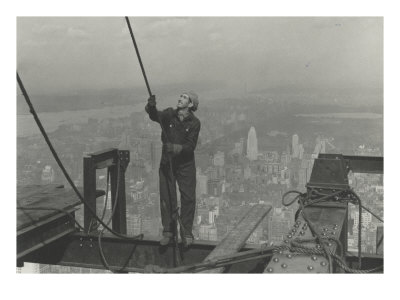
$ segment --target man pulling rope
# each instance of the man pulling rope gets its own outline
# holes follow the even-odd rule
[[[180,231],[182,238],[187,247],[193,243],[192,229],[195,211],[196,192],[196,172],[194,151],[196,147],[201,125],[200,120],[192,113],[197,110],[199,102],[197,94],[193,92],[184,92],[179,98],[175,110],[171,107],[161,111],[157,110],[156,103],[156,99],[154,95],[149,97],[145,110],[149,115],[150,119],[160,124],[164,130],[162,130],[161,139],[163,144],[162,153],[159,170],[160,200],[161,214],[163,229],[163,237],[159,243],[163,246],[167,245],[172,241],[175,223],[173,216],[177,208],[176,183],[177,181],[181,197],[181,226]]]

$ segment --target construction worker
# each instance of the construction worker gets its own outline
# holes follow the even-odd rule
[[[156,100],[154,94],[149,98],[145,110],[149,115],[150,119],[161,124],[162,131],[161,138],[163,145],[159,171],[159,177],[160,203],[163,232],[163,236],[159,243],[164,247],[172,241],[175,223],[174,218],[177,206],[176,182],[178,183],[181,199],[181,221],[180,233],[183,241],[186,246],[190,246],[193,242],[192,228],[194,219],[195,209],[196,172],[194,152],[197,142],[201,125],[199,119],[192,113],[198,109],[199,102],[198,97],[194,92],[185,92],[180,95],[177,104],[176,109],[168,108],[162,111],[157,110],[156,105]]]

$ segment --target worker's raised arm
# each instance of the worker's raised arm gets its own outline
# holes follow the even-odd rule
[[[151,120],[159,123],[160,116],[160,112],[157,110],[156,105],[156,100],[155,95],[151,95],[148,99],[148,101],[145,107],[145,111],[148,113]]]

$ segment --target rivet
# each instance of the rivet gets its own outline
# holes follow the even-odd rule
[[[81,247],[84,245],[81,243],[80,246]]]
[[[296,224],[299,225],[301,224],[301,221],[296,221]]]
[[[287,236],[289,239],[293,237],[291,236],[293,235],[289,234]]]
[[[279,254],[283,254],[283,250],[279,250]]]
[[[304,235],[305,232],[304,231],[300,231],[299,233],[300,235]]]
[[[329,241],[328,246],[332,246],[332,242],[331,244]]]
[[[323,260],[320,264],[322,265],[320,266],[326,266],[328,264],[324,261]]]
[[[294,227],[298,228],[299,226],[299,224],[295,224]]]
[[[312,271],[314,269],[313,266],[309,266],[306,268],[310,271]]]
[[[323,234],[322,232],[322,236],[326,236],[326,235],[325,231]]]
[[[279,260],[276,256],[275,258],[273,258],[274,263],[275,262],[279,262]]]
[[[320,249],[321,247],[318,243],[316,246],[317,249]]]
[[[292,233],[295,233],[296,231],[296,229],[292,229]]]
[[[323,231],[328,231],[328,229],[327,228],[323,228]]]
[[[292,258],[292,254],[287,254],[287,258]]]
[[[93,244],[90,244],[90,247],[93,247]]]
[[[337,233],[334,231],[330,234],[335,235]]]
[[[284,242],[285,243],[289,243],[289,241],[285,239]]]
[[[318,260],[317,259],[317,257],[315,256],[311,256],[311,259],[314,261]]]
[[[287,268],[287,264],[284,263],[280,266],[283,268]]]
[[[267,272],[272,273],[273,272],[273,268],[269,267],[271,268],[267,268]]]
[[[83,238],[81,236],[80,241],[83,241]]]

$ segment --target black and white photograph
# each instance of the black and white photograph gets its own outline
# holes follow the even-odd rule
[[[384,103],[384,54],[387,23],[383,13],[336,13],[269,13],[266,4],[257,14],[223,14],[183,12],[136,12],[132,2],[129,10],[97,14],[27,14],[22,11],[14,16],[16,80],[14,124],[15,162],[14,198],[16,233],[12,233],[16,254],[14,270],[17,282],[27,276],[57,281],[58,276],[96,280],[123,278],[125,286],[144,278],[152,282],[149,287],[166,280],[158,292],[173,297],[189,296],[194,290],[208,291],[200,280],[223,281],[226,286],[232,277],[255,297],[255,289],[273,290],[275,281],[290,283],[298,279],[312,291],[314,277],[318,285],[330,287],[330,296],[341,297],[330,282],[334,277],[349,286],[354,294],[363,280],[371,283],[386,276],[384,227],[387,178],[384,172]],[[383,294],[379,290],[369,294],[365,284],[365,297]],[[389,202],[395,201],[395,195],[390,194]],[[190,289],[180,291],[181,284]],[[388,232],[388,240],[396,237]]]

